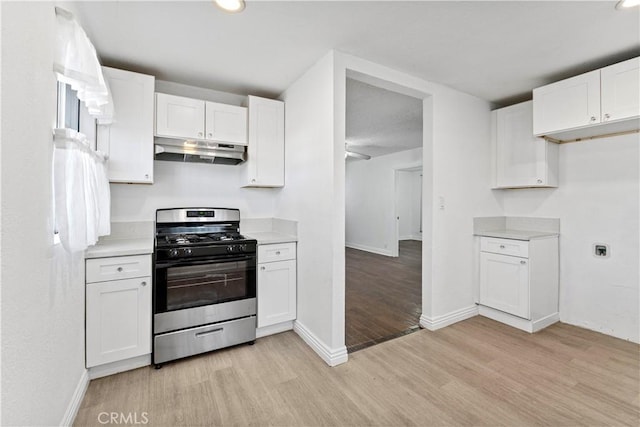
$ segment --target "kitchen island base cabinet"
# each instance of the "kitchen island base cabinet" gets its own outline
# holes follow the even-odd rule
[[[480,263],[479,314],[529,332],[535,332],[558,321],[559,273],[558,240],[557,236],[528,240],[522,240],[485,237],[480,237]]]
[[[258,249],[257,301],[257,337],[285,331],[293,328],[293,321],[296,317],[296,290],[297,286],[296,261],[296,243],[283,243],[279,244],[260,245]]]
[[[86,367],[90,368],[120,362],[127,364],[126,360],[148,356],[151,352],[151,311],[152,289],[150,265],[150,255],[144,256],[130,256],[90,259],[87,260],[86,309]],[[104,281],[105,272],[115,271],[114,280]]]

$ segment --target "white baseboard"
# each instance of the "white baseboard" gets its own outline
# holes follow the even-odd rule
[[[348,356],[346,346],[343,346],[337,349],[332,349],[326,345],[312,333],[302,324],[298,321],[295,321],[293,328],[296,333],[331,367],[347,362]]]
[[[345,245],[346,247],[359,250],[386,256],[393,256],[392,252],[388,249],[384,249],[363,245],[352,243],[347,242]]]
[[[114,374],[151,365],[151,357],[150,353],[145,355],[139,356],[128,359],[89,368],[89,379],[95,379]]]
[[[289,321],[277,324],[259,328],[256,329],[256,338],[260,338],[266,336],[288,331],[293,329],[293,321]]]
[[[89,378],[88,371],[85,369],[83,372],[77,385],[71,400],[60,423],[60,426],[72,426],[86,392],[90,381]]]
[[[557,312],[552,314],[538,320],[534,321],[533,320],[533,325],[532,332],[536,332],[545,328],[555,323],[559,322],[560,318],[558,313]]]
[[[529,333],[533,333],[545,328],[559,321],[559,313],[555,313],[535,321],[524,319],[486,306],[480,305],[479,308],[479,315],[492,319]]]
[[[461,309],[442,315],[429,318],[423,315],[420,318],[420,325],[428,330],[433,331],[443,328],[450,325],[475,316],[478,314],[478,307],[475,305]]]

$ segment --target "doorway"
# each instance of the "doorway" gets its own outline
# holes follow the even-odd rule
[[[350,353],[418,330],[422,304],[422,191],[423,99],[414,97],[353,79],[347,78],[346,89],[345,231],[345,345]]]

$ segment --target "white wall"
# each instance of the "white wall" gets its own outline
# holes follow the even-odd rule
[[[347,246],[385,255],[392,256],[394,249],[397,245],[396,236],[395,175],[397,169],[419,166],[422,164],[423,148],[418,148],[373,158],[366,161],[362,160],[346,162],[345,194],[346,202],[346,233],[345,238]],[[402,214],[408,216],[407,229],[411,228],[411,217],[414,206],[410,202],[410,195],[412,191],[411,179],[407,180],[398,186],[404,187],[409,194],[403,204],[406,212]]]
[[[84,264],[82,255],[70,258],[59,246],[53,246],[51,175],[52,153],[52,126],[55,116],[55,99],[56,81],[52,71],[55,15],[53,2],[2,2],[2,192],[2,418],[1,425],[56,425],[61,422],[77,387],[85,379],[84,352]]]
[[[529,189],[504,191],[505,215],[522,216],[559,217],[561,230],[560,241],[560,313],[561,321],[640,343],[640,248],[640,212],[639,139],[636,134],[560,145],[559,189]],[[610,244],[611,258],[595,258],[592,254],[592,245],[596,242]]]
[[[154,161],[154,185],[128,184],[111,184],[112,212],[112,221],[155,221],[155,211],[159,208],[190,207],[216,207],[239,208],[242,218],[273,217],[275,196],[280,191],[276,189],[241,189],[242,166],[204,164],[163,161]]]
[[[335,202],[334,181],[333,113],[334,109],[333,83],[333,54],[331,53],[321,59],[280,96],[286,102],[285,151],[286,185],[277,198],[276,216],[298,221],[298,251],[297,255],[298,281],[298,307],[297,324],[313,336],[331,356],[346,354],[344,346],[344,314],[341,320],[333,316],[333,310],[340,310],[333,302],[341,296],[335,294],[334,262],[336,258],[344,257],[344,249],[336,251],[333,244],[335,230],[344,227],[344,222],[337,222],[333,211]]]

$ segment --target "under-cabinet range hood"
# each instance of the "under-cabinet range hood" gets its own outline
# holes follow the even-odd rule
[[[188,140],[184,141],[165,138],[156,138],[155,143],[155,160],[204,163],[234,165],[241,163],[245,160],[245,147],[241,145],[233,145],[202,141]]]

